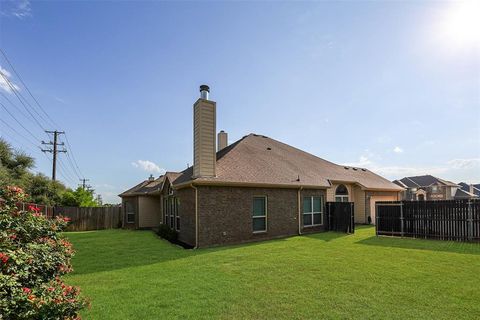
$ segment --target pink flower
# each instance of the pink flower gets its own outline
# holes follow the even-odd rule
[[[9,259],[9,256],[5,254],[0,252],[0,259],[4,265],[5,264],[6,264]]]
[[[24,293],[28,293],[27,294],[31,292],[31,289],[26,287],[23,287],[22,289]]]
[[[63,221],[68,222],[72,221],[71,220],[71,218],[67,217],[65,217],[64,216]]]

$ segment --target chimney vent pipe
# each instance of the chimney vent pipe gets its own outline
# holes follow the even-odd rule
[[[202,99],[209,100],[209,95],[210,89],[208,85],[201,85],[200,88],[200,98]]]

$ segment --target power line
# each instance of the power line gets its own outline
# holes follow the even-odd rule
[[[27,132],[36,140],[38,139],[35,135],[22,124],[7,108],[0,102],[0,105],[13,119]]]
[[[59,172],[72,186],[76,184],[75,183],[76,179],[71,176],[69,171],[67,171],[61,159],[58,159],[59,171]],[[63,174],[63,175],[61,174],[62,172]]]
[[[64,180],[65,181],[69,180],[63,175],[62,171],[59,171],[59,174]],[[52,159],[51,159],[44,153],[42,153],[50,163],[52,163]]]
[[[67,146],[70,151],[70,153],[72,156],[73,161],[77,169],[80,176],[84,177],[84,176],[81,171],[76,160],[71,146],[69,142],[67,134],[64,135]]]
[[[0,121],[6,125],[11,130],[24,139],[34,146],[37,147],[36,143],[33,142],[28,138],[19,132],[14,128],[7,123],[7,122],[0,118]]]
[[[81,177],[76,170],[74,166],[71,158],[68,152],[66,153],[68,162],[70,166],[71,169],[72,167],[73,172],[77,177],[79,180]]]
[[[1,91],[0,90],[0,95],[7,101],[24,117],[34,124],[36,123],[29,117],[15,104]]]
[[[0,51],[4,57],[6,61],[10,66],[13,71],[25,88],[29,94],[38,106],[43,113],[45,114],[52,124],[56,127],[60,127],[55,122],[48,114],[38,101],[33,95],[28,87],[20,75],[16,70],[13,65],[8,58],[5,52],[0,48]]]
[[[21,146],[23,147],[21,148],[24,149],[25,149],[29,151],[33,154],[34,152],[30,147],[26,146],[22,146],[23,145],[22,144],[19,140],[12,136],[8,136],[4,133],[6,132],[2,132],[0,135],[1,137],[6,136],[10,138],[8,139],[15,141]]]
[[[74,174],[79,178],[83,175],[79,167],[65,132],[51,131],[47,131],[26,105],[27,104],[39,117],[42,120],[48,125],[48,121],[41,115],[19,91],[17,86],[12,83],[4,73],[0,70],[1,75],[10,88],[32,119],[25,115],[19,108],[2,93],[2,96],[20,112],[25,117],[31,121],[33,120],[47,135],[51,133],[55,134],[53,138],[54,142],[46,143],[42,142],[42,144],[46,144],[53,145],[53,150],[43,150],[38,148],[44,152],[52,152],[54,156],[53,159],[52,180],[55,180],[55,172],[54,174],[56,163],[56,152],[53,151],[57,145],[65,145],[62,143],[60,144],[56,143],[57,134],[64,134],[67,146],[70,151],[68,154],[66,150],[57,151],[67,153],[67,158]],[[0,52],[3,56],[15,75],[38,107],[48,119],[49,121],[57,127],[60,127],[45,110],[40,103],[35,97],[19,73],[15,68],[4,51],[0,47]],[[1,106],[13,117],[16,122],[20,125],[36,139],[38,139],[27,129],[8,111],[4,105]],[[69,153],[72,154],[70,158]]]
[[[1,71],[0,70],[0,74],[4,79],[7,84],[28,113],[34,120],[39,127],[44,131],[46,130],[44,128],[37,119],[31,112],[29,109],[25,104],[20,97],[21,94],[18,91],[13,85],[5,74]],[[36,112],[37,111],[30,106],[32,109],[33,110]]]

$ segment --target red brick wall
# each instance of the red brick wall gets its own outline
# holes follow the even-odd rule
[[[199,242],[200,247],[255,241],[294,235],[298,234],[298,210],[297,189],[248,188],[240,187],[216,187],[198,186]],[[252,222],[253,196],[267,196],[267,231],[263,233],[253,233]],[[302,195],[325,195],[324,190],[303,190]],[[302,232],[314,232],[323,231],[323,226],[313,228],[305,228]]]

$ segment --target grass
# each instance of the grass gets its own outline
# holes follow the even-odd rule
[[[83,313],[84,319],[296,319],[345,318],[378,319],[469,319],[480,318],[480,245],[476,244],[393,238],[376,238],[372,227],[359,227],[354,235],[323,233],[244,245],[208,249],[186,250],[160,239],[151,232],[119,230],[67,233],[68,238],[74,243],[77,253],[73,261],[75,272],[67,277],[67,283],[81,286],[83,293],[91,299],[91,308]]]

